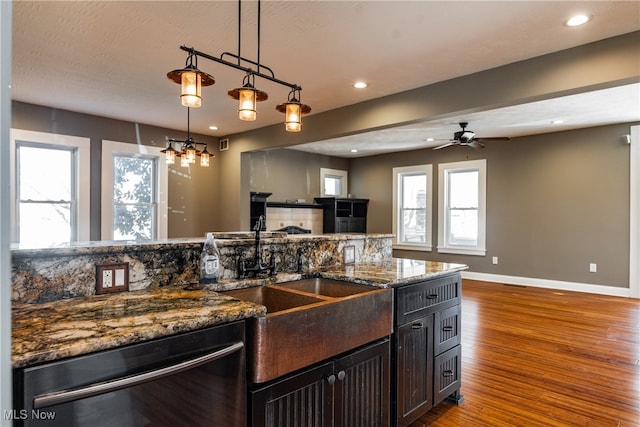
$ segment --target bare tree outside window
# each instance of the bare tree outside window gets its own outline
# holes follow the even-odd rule
[[[113,192],[114,213],[113,218],[113,232],[114,240],[151,240],[156,238],[155,229],[157,206],[155,186],[154,186],[156,171],[156,160],[152,158],[128,155],[115,155],[113,174],[114,179]]]

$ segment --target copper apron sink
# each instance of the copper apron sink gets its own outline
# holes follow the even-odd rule
[[[282,283],[276,285],[284,288],[297,290],[314,294],[337,298],[341,298],[366,292],[370,292],[375,289],[369,286],[329,279],[319,278],[311,278]]]
[[[380,338],[388,336],[392,333],[392,290],[365,286],[328,279],[318,278],[223,292],[229,296],[263,305],[267,308],[267,315],[248,319],[247,338],[247,350],[250,380],[256,383],[262,383],[337,355]]]

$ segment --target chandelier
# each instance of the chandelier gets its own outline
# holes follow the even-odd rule
[[[165,160],[167,164],[175,164],[177,156],[180,158],[180,165],[183,167],[188,167],[192,164],[195,164],[198,156],[200,159],[200,166],[205,167],[209,167],[211,158],[215,157],[215,155],[207,151],[207,143],[196,142],[190,135],[190,107],[187,107],[187,138],[184,140],[179,140],[172,138],[167,138],[168,146],[165,150],[160,151],[165,154]],[[202,146],[202,150],[198,149],[198,146]],[[173,144],[175,144],[177,149],[173,148]]]
[[[301,128],[301,116],[310,112],[312,108],[300,102],[300,94],[302,87],[276,78],[272,69],[260,63],[260,49],[261,1],[257,1],[258,11],[257,23],[258,27],[257,60],[254,61],[241,56],[241,0],[238,0],[238,53],[223,52],[219,57],[213,56],[183,45],[180,48],[188,53],[185,68],[170,71],[166,76],[174,82],[181,85],[181,97],[182,105],[195,108],[200,107],[202,102],[201,88],[215,84],[215,80],[212,76],[198,69],[197,62],[198,58],[204,58],[226,66],[240,70],[245,73],[242,86],[228,91],[229,96],[238,101],[238,115],[241,120],[254,121],[257,117],[257,103],[268,99],[268,93],[255,88],[255,78],[258,77],[288,87],[290,91],[287,101],[277,106],[276,110],[285,114],[285,130],[291,132],[299,132]]]

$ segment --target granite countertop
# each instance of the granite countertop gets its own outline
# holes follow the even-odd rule
[[[431,279],[440,276],[450,274],[467,269],[467,265],[461,264],[397,258],[392,258],[377,262],[360,264],[333,266],[322,269],[320,273],[322,277],[340,280],[344,280],[379,287],[396,287],[419,281]]]
[[[39,304],[12,304],[12,362],[14,367],[22,367],[117,347],[229,322],[267,314],[264,306],[242,301],[216,292],[250,286],[301,279],[302,275],[284,273],[272,278],[247,280],[243,281],[227,280],[200,290],[185,290],[179,286],[87,297],[81,297]],[[399,286],[464,270],[467,266],[459,264],[393,258],[379,262],[329,267],[309,274],[385,288]]]
[[[238,300],[208,289],[190,290],[173,287],[158,290],[138,291],[88,297],[83,297],[38,304],[14,304],[12,308],[12,363],[14,367],[21,367],[112,348],[243,319],[267,313],[264,306]]]

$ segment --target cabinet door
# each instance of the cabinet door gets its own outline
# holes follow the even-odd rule
[[[389,339],[365,348],[341,359],[335,360],[334,371],[336,376],[334,401],[335,413],[335,427],[388,427],[390,422],[389,408],[390,404],[390,346]]]
[[[333,423],[333,394],[334,386],[327,380],[333,373],[333,363],[329,363],[275,382],[265,387],[251,392],[251,406],[250,411],[251,427],[331,427]]]
[[[407,426],[432,407],[433,393],[433,316],[429,315],[398,327],[395,338],[396,356],[396,367],[397,373],[396,384],[397,392],[395,409],[398,427],[403,427]]]
[[[336,226],[335,228],[335,232],[338,233],[347,233],[351,231],[351,220],[348,218],[337,218],[335,221]]]

